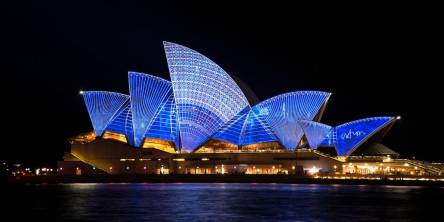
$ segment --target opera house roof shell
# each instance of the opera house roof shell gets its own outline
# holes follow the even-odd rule
[[[230,75],[215,63],[203,55],[193,50],[175,43],[164,42],[164,45],[171,81],[147,74],[136,72],[128,72],[129,95],[114,92],[100,91],[81,91],[85,103],[96,135],[101,137],[106,131],[125,135],[127,143],[135,147],[141,147],[145,139],[156,139],[168,141],[174,144],[176,151],[193,152],[211,139],[223,141],[239,146],[277,141],[284,149],[293,150],[298,148],[303,140],[313,149],[323,146],[335,147],[338,155],[349,155],[353,150],[382,129],[390,128],[396,117],[376,117],[359,120],[332,127],[319,122],[331,93],[318,91],[296,91],[278,95],[256,104],[252,103],[252,96],[245,93],[250,91],[235,77]]]

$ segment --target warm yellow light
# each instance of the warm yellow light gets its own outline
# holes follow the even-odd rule
[[[176,153],[175,149],[174,148],[174,144],[171,142],[158,139],[145,138],[142,148],[152,148],[164,151],[170,153]]]
[[[308,173],[312,175],[318,173],[320,169],[316,168],[316,166],[312,166],[314,167],[310,168],[308,172],[310,172]]]
[[[183,158],[176,158],[172,160],[175,161],[179,161],[177,162],[185,161],[185,159]]]
[[[200,160],[204,161],[208,161],[210,159],[208,158],[203,158]]]
[[[105,132],[102,136],[103,139],[110,139],[118,141],[125,143],[127,143],[127,140],[125,135],[123,134],[115,133],[107,131],[105,131]]]
[[[397,120],[401,120],[401,116],[397,116],[396,118]]]

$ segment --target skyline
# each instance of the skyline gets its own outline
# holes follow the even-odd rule
[[[390,33],[389,26],[380,26],[381,30],[389,33],[386,39],[373,38],[384,32],[375,32],[374,36],[362,36],[355,39],[342,39],[334,34],[328,35],[331,42],[323,41],[319,32],[301,32],[315,35],[298,37],[280,26],[290,25],[292,20],[286,23],[279,18],[269,18],[272,24],[260,23],[265,19],[252,14],[250,19],[243,19],[236,12],[230,20],[219,19],[218,14],[212,15],[196,9],[187,17],[180,7],[167,9],[172,11],[166,17],[164,11],[136,2],[122,3],[92,3],[88,5],[60,3],[48,7],[42,3],[23,8],[22,14],[7,13],[12,22],[7,28],[15,33],[8,41],[7,51],[9,55],[7,70],[12,74],[8,91],[14,91],[14,97],[6,100],[11,107],[7,124],[12,133],[12,141],[20,141],[22,134],[18,132],[26,125],[37,126],[27,138],[30,141],[44,141],[38,143],[39,151],[23,142],[19,148],[8,151],[2,150],[2,157],[14,159],[23,158],[29,161],[49,161],[58,159],[68,147],[67,138],[92,129],[78,91],[94,89],[116,91],[127,94],[126,71],[131,70],[153,74],[169,80],[166,60],[162,55],[162,41],[167,40],[184,44],[206,55],[230,73],[239,77],[255,92],[261,101],[279,94],[295,90],[317,90],[333,92],[322,121],[330,126],[370,116],[399,115],[403,117],[393,128],[383,142],[405,157],[415,156],[419,159],[443,160],[443,151],[439,150],[435,153],[427,152],[422,146],[433,147],[433,142],[416,139],[427,136],[438,139],[438,132],[421,131],[417,129],[432,129],[434,124],[428,122],[429,110],[411,103],[420,99],[425,103],[434,98],[426,95],[434,95],[433,84],[439,84],[428,76],[425,58],[411,57],[421,55],[420,49],[410,51],[402,48],[412,39],[398,40],[402,33]],[[75,15],[75,7],[85,9],[81,16]],[[248,26],[242,26],[254,18],[259,19]],[[346,36],[353,31],[334,32]],[[419,78],[410,75],[419,73],[426,75]],[[365,35],[366,30],[356,30]],[[31,111],[34,118],[28,117]]]

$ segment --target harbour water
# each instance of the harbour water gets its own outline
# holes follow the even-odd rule
[[[401,186],[339,185],[302,185],[280,184],[241,184],[157,183],[132,183],[98,184],[85,184],[23,185],[12,185],[2,190],[3,214],[12,219],[32,218],[41,220],[94,221],[251,221],[423,221],[427,218],[436,218],[444,213],[444,188],[436,188]]]

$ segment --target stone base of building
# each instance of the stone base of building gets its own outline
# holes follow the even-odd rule
[[[407,175],[411,176],[426,175],[441,175],[442,171],[428,166],[417,161],[366,156],[341,158],[328,155],[312,149],[298,149],[294,151],[282,150],[275,150],[268,152],[247,152],[243,151],[221,152],[172,153],[153,148],[135,148],[118,141],[107,139],[98,138],[89,143],[79,144],[72,144],[70,153],[66,153],[63,161],[58,162],[58,173],[66,175],[118,174],[188,174],[192,175],[199,174],[255,174],[259,175],[270,174],[283,174],[299,176],[312,175],[388,175]]]

